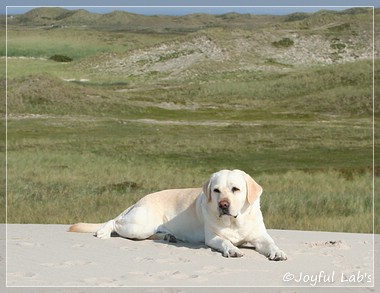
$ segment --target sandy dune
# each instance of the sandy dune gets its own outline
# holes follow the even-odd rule
[[[204,245],[191,245],[183,243],[172,244],[160,241],[132,241],[117,236],[107,240],[100,240],[89,234],[72,233],[66,232],[69,226],[65,225],[7,225],[7,241],[2,237],[0,243],[3,248],[7,242],[7,255],[1,250],[0,260],[3,265],[6,259],[7,266],[6,277],[8,289],[13,291],[12,287],[26,286],[31,287],[86,287],[143,286],[147,292],[153,292],[151,287],[183,287],[178,290],[159,288],[159,292],[196,292],[194,286],[246,287],[257,286],[273,287],[270,292],[304,292],[306,288],[293,288],[298,287],[335,286],[346,287],[343,292],[373,292],[374,288],[364,288],[374,286],[374,254],[379,252],[380,235],[341,233],[269,230],[276,243],[287,253],[289,259],[283,263],[270,261],[250,248],[243,249],[245,257],[236,259],[222,257],[220,253],[212,250]],[[375,259],[375,268],[378,274],[380,268],[379,261]],[[93,288],[82,288],[79,292],[92,292]],[[5,231],[5,224],[0,228]],[[375,252],[373,244],[375,239]]]

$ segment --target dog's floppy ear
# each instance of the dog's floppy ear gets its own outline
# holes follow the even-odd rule
[[[251,176],[246,173],[242,171],[241,171],[244,175],[246,181],[247,189],[247,199],[249,204],[253,204],[261,195],[263,191],[263,189]]]
[[[214,179],[215,181],[215,178],[219,172],[213,174],[212,175],[208,181],[203,185],[203,191],[204,193],[207,197],[208,201],[211,201],[211,186]]]
[[[207,181],[203,186],[203,191],[204,193],[207,197],[208,201],[211,201],[211,179]]]
[[[246,174],[247,193],[247,197],[249,204],[253,204],[261,195],[263,191],[263,189],[250,175]]]

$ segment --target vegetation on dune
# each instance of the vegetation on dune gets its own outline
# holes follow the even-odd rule
[[[284,38],[278,41],[272,42],[272,44],[274,47],[281,48],[285,48],[290,47],[294,45],[294,41],[292,39],[288,38]]]
[[[264,187],[262,207],[268,228],[320,230],[368,233],[372,231],[372,187],[379,187],[378,163],[372,166],[373,113],[378,120],[379,106],[373,103],[373,71],[378,84],[379,63],[370,60],[372,11],[357,9],[340,12],[322,11],[312,14],[295,14],[277,17],[230,14],[215,16],[203,14],[178,17],[155,16],[149,17],[119,12],[96,16],[83,10],[45,9],[34,10],[9,22],[8,31],[8,73],[7,77],[8,137],[8,219],[9,223],[69,223],[79,221],[104,221],[113,217],[147,193],[163,189],[201,186],[214,171],[226,168],[239,168],[249,173]],[[104,27],[94,26],[101,16]],[[4,195],[0,200],[0,207],[5,205]],[[71,63],[63,60],[65,56],[72,58]],[[1,87],[5,92],[5,76]]]
[[[179,112],[178,119],[182,116],[187,119],[208,119],[209,114],[215,114],[213,119],[252,120],[275,117],[271,112],[287,112],[284,116],[291,116],[301,112],[303,116],[316,117],[320,115],[372,115],[372,63],[368,61],[349,64],[319,67],[304,69],[288,73],[260,73],[241,71],[230,73],[201,75],[188,81],[178,81],[170,82],[168,87],[163,84],[153,84],[148,87],[142,87],[133,79],[128,83],[120,79],[98,82],[68,82],[47,74],[34,75],[8,79],[8,90],[11,97],[8,102],[9,113],[46,113],[63,115],[69,113],[78,115],[83,114],[102,116],[107,115],[119,117],[127,114],[131,118],[141,117],[140,112],[146,116],[157,117],[165,113],[156,106],[161,103],[172,103],[185,109],[187,105],[190,110],[174,111],[167,111],[174,115]],[[205,109],[218,107],[218,111],[207,111]],[[379,112],[378,104],[375,104],[375,113]],[[146,108],[146,103],[150,103],[154,107]],[[95,105],[101,106],[102,112],[98,109]],[[217,115],[222,109],[223,116]],[[119,105],[124,105],[125,109],[120,109]],[[166,119],[164,114],[161,119]]]
[[[58,62],[72,62],[73,60],[72,58],[64,55],[63,55],[56,54],[52,56],[48,59]]]

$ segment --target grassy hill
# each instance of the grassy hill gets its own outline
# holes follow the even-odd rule
[[[86,25],[87,27],[98,28],[99,27],[118,30],[140,30],[154,32],[164,32],[169,29],[179,32],[196,31],[212,27],[222,27],[248,29],[252,29],[267,28],[273,26],[288,26],[297,27],[305,29],[317,29],[328,24],[347,21],[352,24],[359,25],[360,22],[368,22],[367,16],[372,14],[371,8],[353,8],[342,11],[322,10],[316,13],[294,13],[286,16],[270,15],[261,15],[241,14],[233,12],[219,15],[215,15],[203,13],[192,14],[181,16],[157,15],[150,16],[131,13],[123,11],[114,11],[110,13],[102,14],[91,13],[83,9],[73,10],[69,10],[57,7],[58,8],[36,8],[22,15],[17,15],[10,19],[10,24],[15,24],[31,26],[51,26]],[[376,9],[374,13],[378,14],[380,10]]]
[[[159,15],[149,16],[136,14],[123,11],[114,11],[110,13],[102,14],[91,13],[83,9],[77,10],[68,10],[61,8],[37,8],[28,12],[23,15],[12,18],[11,24],[17,24],[31,26],[66,26],[71,25],[80,26],[85,25],[92,28],[99,28],[113,30],[156,32],[164,33],[170,31],[178,33],[185,33],[202,29],[209,27],[228,27],[253,29],[264,26],[270,23],[282,21],[284,17],[264,16],[255,16],[248,14],[244,14],[230,13],[222,15],[201,14],[194,14],[182,16],[177,16]]]
[[[378,42],[375,46],[376,63],[372,59],[372,11],[368,9],[352,9],[340,12],[322,11],[313,14],[297,13],[285,16],[255,15],[231,13],[222,15],[196,14],[178,17],[161,15],[147,16],[118,11],[107,14],[94,14],[84,10],[71,11],[60,8],[41,8],[8,19],[8,73],[7,77],[8,137],[8,222],[52,222],[59,223],[107,220],[146,193],[165,188],[201,186],[211,173],[224,168],[240,168],[254,176],[264,187],[263,214],[276,215],[268,218],[268,227],[275,228],[369,232],[372,228],[372,113],[379,115],[378,103],[373,109],[373,71],[379,84]],[[51,59],[55,55],[70,57],[72,62],[57,62]]]
[[[25,26],[36,29],[46,30],[67,28],[102,30],[108,30],[110,35],[114,32],[120,31],[125,32],[153,33],[185,35],[196,32],[204,31],[213,28],[217,28],[236,32],[235,40],[239,37],[251,43],[253,38],[266,36],[270,34],[275,41],[297,33],[301,37],[318,36],[327,41],[350,41],[354,49],[359,41],[363,47],[367,47],[372,31],[372,10],[356,8],[340,12],[330,11],[322,11],[311,14],[304,13],[285,16],[257,15],[230,13],[222,15],[194,14],[179,16],[156,15],[152,16],[141,15],[120,11],[116,11],[105,14],[99,14],[91,13],[85,10],[68,10],[61,8],[36,8],[24,14],[8,18],[8,25]],[[375,17],[379,18],[379,9],[375,9]],[[267,49],[267,43],[261,44],[262,50]],[[225,41],[227,36],[221,36]],[[308,43],[306,39],[304,46]]]

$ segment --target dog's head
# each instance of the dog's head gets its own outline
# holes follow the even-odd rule
[[[252,205],[260,196],[263,190],[261,186],[255,182],[251,176],[240,170],[223,170],[213,174],[209,181],[204,184],[203,191],[207,198],[208,202],[211,206],[211,208],[219,217],[226,216],[237,218],[245,205]]]

